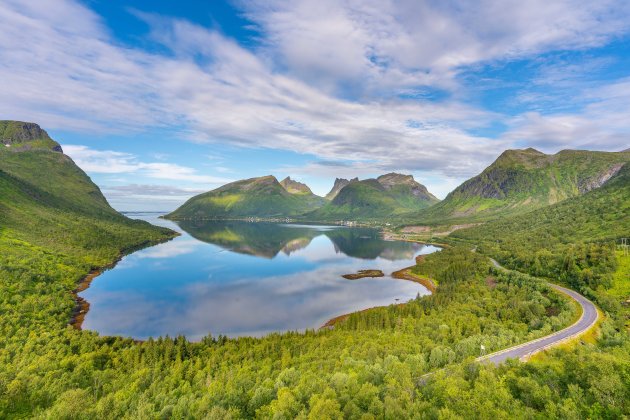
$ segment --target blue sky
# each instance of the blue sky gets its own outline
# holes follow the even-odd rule
[[[171,210],[193,195],[238,179],[270,174],[302,180],[323,196],[337,177],[370,177],[393,171],[410,173],[439,197],[482,170],[505,149],[533,147],[550,154],[566,148],[615,151],[630,148],[630,1],[536,0],[428,1],[404,0],[294,0],[206,1],[4,0],[0,6],[0,118],[37,122],[64,146],[64,150],[97,182],[114,207],[120,210]]]

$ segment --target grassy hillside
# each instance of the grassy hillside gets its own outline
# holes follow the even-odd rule
[[[380,176],[376,179],[371,179],[349,182],[343,186],[329,203],[313,212],[304,216],[309,219],[320,220],[365,220],[389,218],[395,218],[413,211],[431,206],[440,201],[427,191],[426,187],[416,182],[412,176],[392,173]],[[342,184],[338,179],[335,184]]]
[[[164,217],[175,220],[190,219],[236,218],[257,217],[265,218],[284,217],[293,217],[322,206],[325,200],[311,193],[301,190],[294,193],[288,191],[272,176],[264,176],[230,183],[219,188],[196,196],[190,199],[176,210]]]
[[[480,174],[465,182],[453,191],[441,202],[418,215],[415,219],[430,222],[443,221],[448,218],[469,221],[477,221],[491,219],[499,215],[522,213],[556,203],[569,198],[578,196],[600,186],[618,171],[624,163],[630,161],[630,152],[597,152],[573,150],[565,150],[553,155],[547,155],[533,149],[507,150],[492,164]]]

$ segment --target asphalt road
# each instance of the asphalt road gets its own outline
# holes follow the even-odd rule
[[[581,306],[582,310],[582,314],[579,320],[572,325],[564,329],[544,337],[512,347],[477,358],[476,360],[482,362],[493,363],[497,365],[508,359],[514,359],[525,360],[530,356],[538,352],[561,343],[568,339],[575,337],[583,333],[593,326],[597,321],[599,317],[599,313],[595,305],[585,297],[570,289],[550,283],[547,283],[553,288],[569,296]],[[490,259],[495,267],[506,270],[496,260]]]

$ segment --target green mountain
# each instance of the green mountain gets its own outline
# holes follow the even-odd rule
[[[440,201],[434,195],[429,192],[425,186],[415,181],[412,175],[406,175],[395,173],[388,173],[377,178],[377,181],[387,190],[388,194],[394,198],[399,202],[404,204],[404,207],[412,209],[425,208],[430,206]]]
[[[54,245],[59,242],[63,242],[62,238],[41,234],[45,232],[59,232],[65,229],[74,229],[79,232],[89,230],[85,225],[97,226],[101,231],[116,234],[115,230],[128,228],[151,233],[163,234],[171,231],[167,229],[157,228],[147,223],[130,219],[120,214],[109,205],[100,190],[82,170],[66,155],[62,153],[60,145],[49,137],[37,124],[12,121],[0,121],[0,130],[6,147],[0,147],[0,227],[3,234],[16,234],[20,237],[40,244],[45,242]]]
[[[434,220],[454,219],[483,220],[503,214],[511,214],[523,212],[560,202],[568,198],[578,196],[601,186],[618,172],[625,162],[630,161],[630,152],[600,152],[573,150],[564,150],[552,155],[548,155],[531,148],[523,150],[506,150],[487,168],[480,174],[468,180],[453,191],[440,203],[420,213],[420,219],[429,221]]]
[[[380,176],[376,179],[352,180],[342,187],[330,202],[321,208],[306,215],[306,217],[316,220],[347,219],[377,219],[387,217],[397,216],[428,207],[440,201],[427,191],[426,187],[414,180],[412,176],[393,173]]]
[[[315,209],[323,205],[326,200],[315,195],[303,184],[287,179],[283,181],[288,188],[283,187],[274,176],[268,176],[254,178],[233,182],[216,189],[196,196],[190,199],[175,211],[165,216],[165,218],[177,220],[184,219],[200,219],[260,217],[264,218],[283,217],[293,217]]]
[[[630,237],[630,163],[626,163],[601,187],[552,205],[530,211],[526,213],[509,216],[472,228],[460,230],[451,233],[450,237],[470,240],[476,243],[486,243],[494,246],[512,243],[519,248],[529,248],[526,253],[534,257],[539,249],[546,247],[553,247],[561,240],[564,244],[588,241],[601,241],[612,240],[623,237]]]

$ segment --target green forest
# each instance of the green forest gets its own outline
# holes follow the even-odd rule
[[[95,418],[428,418],[511,417],[618,417],[628,413],[628,397],[630,340],[621,325],[620,313],[610,311],[596,343],[584,343],[569,350],[553,350],[549,356],[524,364],[513,362],[498,368],[473,362],[482,343],[490,351],[549,333],[571,323],[577,315],[574,304],[549,290],[544,282],[524,274],[494,272],[484,256],[460,245],[426,257],[414,270],[437,280],[437,293],[400,305],[354,314],[331,330],[276,334],[261,338],[206,337],[199,343],[190,343],[183,337],[163,338],[141,342],[115,337],[103,337],[67,326],[73,302],[69,291],[74,285],[65,279],[83,274],[88,268],[42,248],[20,248],[3,236],[2,293],[2,346],[0,354],[0,417]],[[8,249],[15,264],[5,264]],[[605,266],[612,275],[618,263]],[[72,271],[59,271],[63,265],[74,267]]]
[[[399,305],[372,309],[350,315],[330,328],[270,335],[260,338],[206,337],[194,343],[183,337],[163,337],[142,342],[77,330],[68,324],[77,306],[72,292],[88,272],[112,263],[127,252],[172,238],[175,232],[123,217],[110,207],[98,189],[72,161],[60,152],[48,150],[0,151],[0,356],[0,418],[90,419],[95,418],[309,418],[313,419],[430,418],[620,418],[630,415],[630,339],[628,335],[628,307],[621,303],[627,298],[630,261],[624,253],[616,249],[617,238],[628,233],[629,176],[627,167],[602,188],[542,209],[497,220],[452,234],[443,250],[420,259],[412,271],[437,283],[436,293]],[[595,300],[606,316],[594,334],[532,358],[528,363],[511,361],[498,367],[474,361],[482,354],[544,336],[572,324],[581,314],[574,302],[550,289],[545,279],[564,283]],[[490,255],[515,271],[497,271],[489,262]]]

